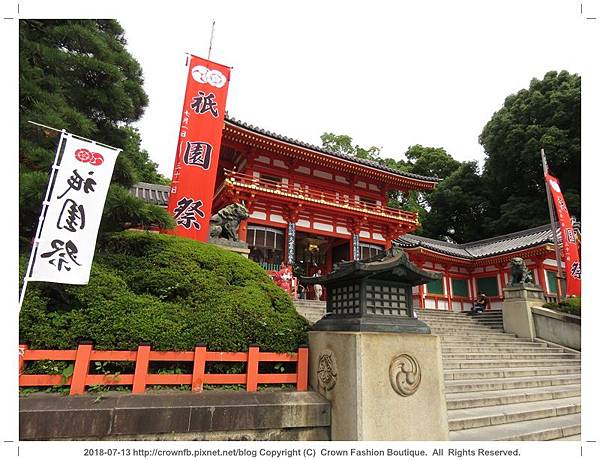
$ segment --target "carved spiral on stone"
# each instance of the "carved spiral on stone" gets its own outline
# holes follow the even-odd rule
[[[319,355],[317,374],[319,386],[327,390],[333,389],[337,382],[337,366],[334,354],[329,350],[325,350]]]
[[[410,396],[416,392],[421,381],[421,372],[420,365],[413,356],[406,354],[402,354],[397,356],[391,361],[389,370],[390,382],[394,391],[402,396]]]

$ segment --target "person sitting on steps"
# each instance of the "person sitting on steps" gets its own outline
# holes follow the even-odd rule
[[[489,303],[489,299],[487,297],[485,293],[479,292],[471,310],[471,314],[474,315],[478,314],[482,314],[487,307]]]

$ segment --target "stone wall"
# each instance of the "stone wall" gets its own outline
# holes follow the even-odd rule
[[[576,316],[551,310],[546,308],[534,307],[531,310],[536,333],[536,337],[553,343],[577,350],[581,350],[581,318]]]
[[[52,394],[32,395],[20,398],[20,440],[300,440],[309,441],[330,439],[330,403],[316,392],[286,392],[278,391],[257,393],[216,391],[198,393],[170,392],[136,395],[112,392],[101,395],[63,396]]]

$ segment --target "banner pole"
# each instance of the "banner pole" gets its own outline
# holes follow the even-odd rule
[[[211,33],[209,45],[208,55],[207,59],[210,60],[210,59],[212,48],[214,34],[215,24],[216,21],[213,19],[211,31]]]
[[[33,265],[39,244],[39,239],[43,226],[48,205],[53,188],[59,164],[59,158],[64,144],[67,138],[67,133],[64,129],[60,131],[61,135],[57,148],[57,149],[52,167],[52,171],[49,180],[48,185],[40,214],[31,252],[24,278],[19,301],[19,312],[20,312],[29,278],[33,269]]]
[[[557,280],[557,297],[560,302],[564,297],[565,289],[563,285],[564,276],[562,268],[562,262],[558,242],[556,221],[554,207],[551,194],[547,183],[546,176],[549,173],[544,150],[542,147],[541,154],[544,177],[544,181],[550,218],[553,241],[554,241],[555,255],[557,263],[558,273]]]

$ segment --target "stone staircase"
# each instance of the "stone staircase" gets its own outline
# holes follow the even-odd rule
[[[308,300],[294,300],[293,302],[295,306],[297,311],[300,315],[304,317],[311,323],[315,323],[325,315],[326,309],[326,301]]]
[[[560,347],[516,337],[502,331],[502,311],[488,311],[472,318],[464,313],[432,310],[417,310],[418,317],[430,326],[434,334],[439,335],[441,339],[450,440],[465,441],[520,440],[530,441],[551,440],[580,440],[580,385],[581,377],[580,354]]]

